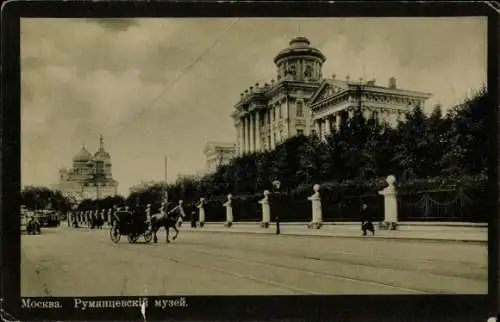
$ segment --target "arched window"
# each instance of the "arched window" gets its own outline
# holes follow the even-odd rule
[[[301,101],[297,101],[296,108],[296,116],[299,117],[303,117],[304,114],[303,109],[303,102]]]

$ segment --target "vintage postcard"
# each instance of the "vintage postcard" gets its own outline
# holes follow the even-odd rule
[[[195,17],[77,18],[21,17],[19,21],[20,104],[19,251],[21,309],[34,310],[129,310],[144,320],[152,310],[187,312],[205,299],[222,307],[253,296],[263,302],[300,298],[311,305],[348,296],[459,296],[485,300],[493,288],[489,284],[488,225],[497,208],[498,199],[492,187],[491,153],[496,147],[488,72],[488,17],[479,16],[445,17]]]

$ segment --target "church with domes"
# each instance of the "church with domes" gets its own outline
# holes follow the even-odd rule
[[[64,195],[79,200],[88,199],[100,199],[117,195],[118,182],[112,178],[112,167],[111,156],[104,148],[104,140],[101,134],[99,140],[99,146],[98,151],[94,154],[90,153],[83,144],[81,148],[73,157],[73,166],[70,168],[64,168],[59,170],[59,181],[57,188]]]

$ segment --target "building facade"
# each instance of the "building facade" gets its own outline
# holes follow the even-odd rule
[[[104,141],[102,136],[99,137],[99,147],[97,152],[93,155],[87,150],[85,146],[82,146],[80,151],[73,157],[73,166],[70,168],[64,168],[59,170],[59,182],[56,187],[64,195],[75,199],[78,201],[88,198],[93,199],[100,199],[109,196],[113,196],[117,194],[118,182],[112,178],[112,164],[110,154],[104,150]]]
[[[236,155],[236,146],[234,143],[218,142],[208,142],[205,147],[203,151],[206,157],[206,163],[204,173],[207,174],[214,173],[217,169],[218,166],[228,164]]]
[[[289,47],[279,52],[274,58],[277,74],[277,79],[262,85],[258,83],[241,93],[239,101],[234,105],[234,111],[231,115],[234,121],[237,141],[236,150],[238,155],[274,149],[278,144],[293,136],[303,134],[307,135],[315,133],[323,139],[335,129],[340,127],[341,122],[352,116],[355,109],[359,107],[367,118],[372,116],[395,126],[414,105],[423,105],[432,94],[396,88],[396,78],[389,78],[389,85],[385,87],[376,85],[375,80],[353,82],[348,77],[344,80],[337,79],[335,75],[329,78],[323,78],[322,67],[327,58],[319,50],[311,46],[310,41],[304,37],[296,37],[290,41]]]

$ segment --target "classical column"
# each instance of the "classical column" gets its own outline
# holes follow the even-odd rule
[[[323,119],[319,119],[317,120],[319,127],[319,131],[318,133],[319,139],[323,139],[324,129]]]
[[[241,147],[240,140],[241,136],[240,135],[240,123],[238,119],[235,123],[236,141],[236,151],[235,151],[238,156],[240,153],[240,145]]]
[[[246,153],[250,153],[250,149],[251,145],[250,136],[251,132],[250,134],[251,125],[250,118],[250,113],[248,113],[246,119],[247,119],[247,123],[246,127],[247,131],[245,138],[247,140],[246,149]]]
[[[255,145],[254,136],[255,132],[254,125],[254,117],[253,113],[250,113],[249,116],[249,153],[252,153],[255,149]]]
[[[241,150],[241,154],[244,155],[246,151],[246,127],[245,116],[242,116],[240,120],[241,122],[241,129],[242,137],[241,139],[242,143]]]
[[[329,115],[327,118],[326,116],[325,123],[325,135],[331,135],[331,121]]]
[[[316,134],[319,138],[321,138],[321,134],[320,129],[321,131],[320,124],[320,120],[318,119],[317,118],[314,122],[314,123]]]
[[[239,121],[239,154],[242,155],[244,150],[244,128],[243,119],[240,118]]]
[[[271,138],[271,147],[273,150],[276,146],[276,139],[275,141],[276,135],[275,136],[276,131],[275,127],[276,123],[276,116],[275,112],[276,112],[275,108],[275,104],[273,104],[270,109],[271,123],[270,122],[271,128],[271,134],[270,132]]]
[[[261,151],[261,136],[260,117],[260,110],[257,110],[255,116],[255,129],[256,133],[255,137],[256,137],[255,147],[256,151]]]
[[[342,114],[338,113],[336,115],[336,127],[337,131],[339,131],[341,126],[341,115]]]

